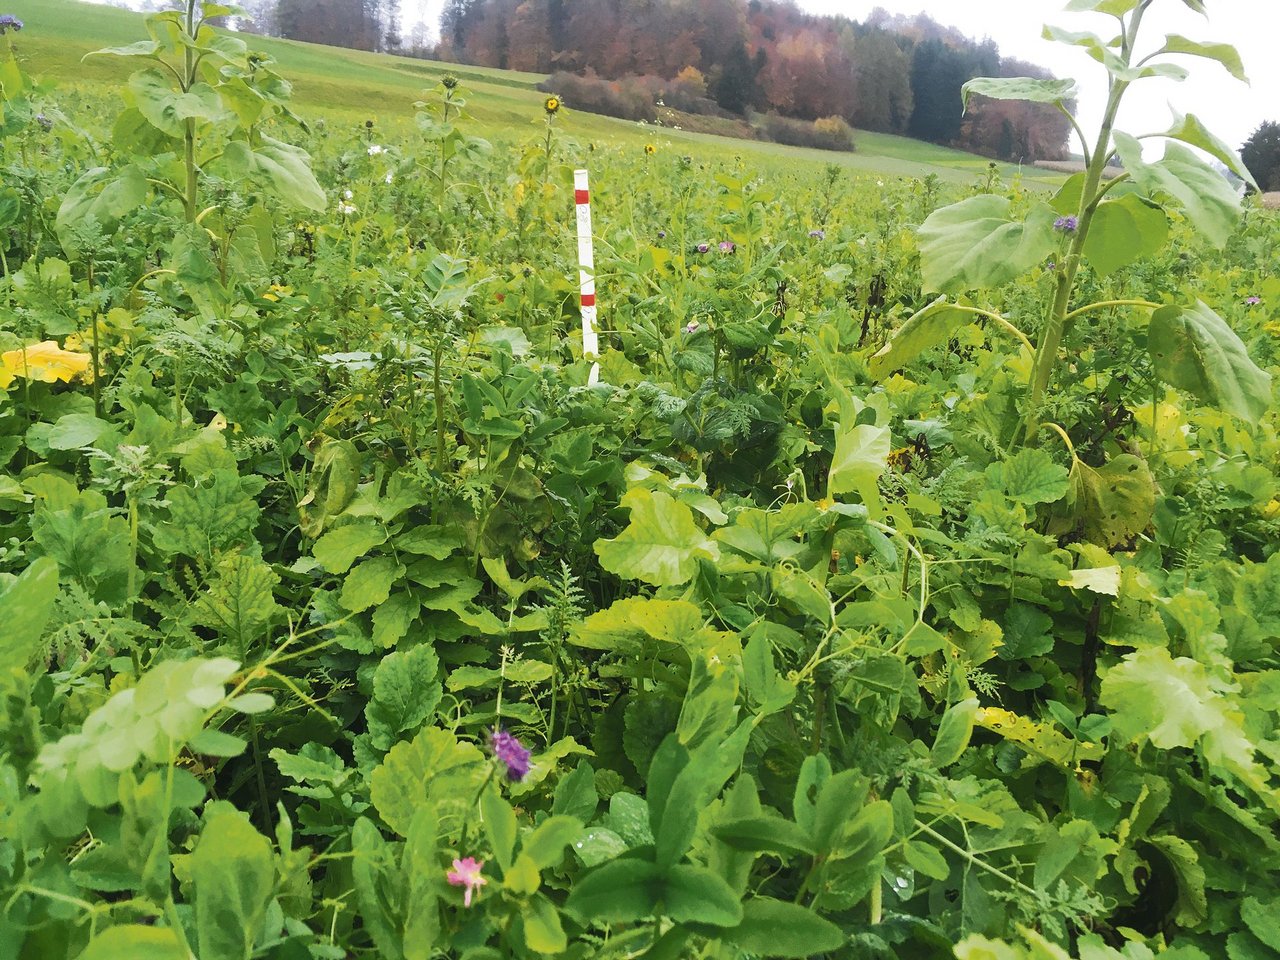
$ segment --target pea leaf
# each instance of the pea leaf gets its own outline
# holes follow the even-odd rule
[[[996,195],[980,195],[940,209],[931,214],[919,228],[922,279],[924,290],[952,293],[974,288],[995,287],[1019,276],[1044,260],[1056,247],[1053,225],[1058,215],[1047,203],[1036,203],[1025,221],[1012,218],[1012,201]]]
[[[149,960],[188,960],[190,953],[180,943],[173,928],[132,924],[111,927],[96,935],[77,960],[134,960],[139,957],[145,957]]]
[[[942,718],[931,754],[935,766],[942,768],[958,760],[968,745],[974,726],[974,718],[979,706],[978,699],[971,697],[948,707]]]
[[[879,381],[895,371],[909,364],[927,350],[949,340],[959,328],[974,319],[974,314],[958,309],[943,295],[909,317],[888,341],[869,361],[870,374]]]
[[[1255,423],[1271,406],[1272,377],[1253,363],[1243,343],[1220,316],[1201,300],[1190,307],[1170,306],[1154,312],[1148,332],[1148,342],[1155,372],[1162,380],[1246,421]]]

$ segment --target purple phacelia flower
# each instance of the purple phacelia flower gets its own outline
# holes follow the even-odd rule
[[[710,244],[705,242],[698,244],[696,248],[698,253],[707,253],[710,249]]]
[[[723,253],[733,253],[736,249],[736,243],[726,240],[720,242],[718,246],[719,250]]]
[[[1246,298],[1245,303],[1250,306],[1255,306],[1261,304],[1263,300],[1258,296],[1254,295]]]
[[[4,35],[9,30],[16,32],[22,31],[24,23],[14,15],[10,14],[0,15],[0,35]]]
[[[809,238],[820,240],[825,239],[825,231],[821,229],[815,229],[808,232]]]
[[[1054,230],[1065,233],[1074,233],[1078,228],[1078,218],[1075,216],[1064,216],[1057,219],[1054,224]]]
[[[35,119],[37,123],[43,130],[47,131],[51,130],[54,124],[52,120],[43,113],[39,113]]]
[[[490,734],[489,745],[495,757],[506,766],[508,779],[514,782],[521,782],[528,775],[531,763],[531,754],[514,735],[499,729]]]
[[[667,235],[666,230],[659,230],[657,234],[658,239],[665,239]]]

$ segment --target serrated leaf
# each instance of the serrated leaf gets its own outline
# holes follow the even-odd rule
[[[338,574],[347,572],[353,563],[373,548],[386,542],[387,536],[385,528],[380,525],[364,523],[355,523],[335,528],[322,536],[313,546],[313,555],[327,573]]]
[[[691,509],[666,493],[639,488],[630,491],[621,499],[621,505],[630,509],[630,524],[617,538],[597,540],[594,547],[603,568],[626,579],[639,580],[657,586],[676,586],[686,583],[696,574],[698,559],[719,560],[719,547],[695,523]]]
[[[1013,205],[1007,198],[994,195],[981,195],[938,210],[931,214],[919,228],[922,279],[924,290],[955,294],[968,289],[995,287],[1016,278],[1039,264],[1056,249],[1057,240],[1052,227],[1058,214],[1044,202],[1034,205],[1025,221],[1013,219]]]
[[[1247,897],[1241,903],[1241,918],[1254,936],[1273,950],[1280,952],[1280,902],[1274,900],[1267,905],[1256,897]]]
[[[1029,505],[1055,502],[1067,494],[1069,487],[1069,470],[1054,462],[1048,453],[1038,448],[1029,448],[1023,450],[1001,465],[1000,475],[1005,493],[1014,501]]]
[[[1219,315],[1198,299],[1192,307],[1168,306],[1153,313],[1148,332],[1148,345],[1156,374],[1164,381],[1248,422],[1257,422],[1271,407],[1272,377],[1254,364],[1241,340]]]
[[[381,556],[364,561],[350,571],[346,579],[339,600],[342,607],[356,613],[387,601],[393,584],[405,573],[404,568],[393,557]]]
[[[249,960],[274,892],[275,870],[270,844],[249,822],[244,814],[222,805],[209,820],[190,858],[190,868],[195,894],[195,914],[199,956],[204,960]]]
[[[406,836],[415,814],[425,799],[441,804],[451,804],[455,813],[468,808],[484,778],[484,757],[474,745],[459,742],[447,731],[428,726],[414,740],[397,743],[370,776],[370,797],[375,808],[384,821],[401,836]]]
[[[434,650],[429,644],[422,644],[403,652],[394,652],[383,658],[375,672],[373,697],[364,710],[370,738],[379,750],[388,750],[402,734],[414,734],[431,715],[440,701],[443,691],[438,676],[439,662]]]

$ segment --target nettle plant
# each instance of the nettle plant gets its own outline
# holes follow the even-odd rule
[[[1247,83],[1239,53],[1233,46],[1169,34],[1158,48],[1144,54],[1140,41],[1145,17],[1162,0],[1072,0],[1067,11],[1108,14],[1118,21],[1118,33],[1110,39],[1047,25],[1044,38],[1085,49],[1109,74],[1109,91],[1101,128],[1092,143],[1072,112],[1077,89],[1073,79],[977,78],[964,85],[965,108],[972,96],[1053,104],[1069,116],[1086,158],[1086,171],[1072,177],[1050,201],[1035,201],[1023,212],[1007,197],[985,193],[935,211],[919,228],[923,288],[943,295],[909,319],[872,361],[872,373],[885,376],[949,337],[978,314],[1020,340],[1031,359],[1021,427],[1023,442],[1034,443],[1042,425],[1047,391],[1062,367],[1060,348],[1074,321],[1087,314],[1113,308],[1130,308],[1150,318],[1145,333],[1153,376],[1251,423],[1271,404],[1271,377],[1252,362],[1241,340],[1211,307],[1202,301],[1162,304],[1140,299],[1107,300],[1074,306],[1081,270],[1086,263],[1102,278],[1163,249],[1169,236],[1169,208],[1175,208],[1218,249],[1228,242],[1242,214],[1240,197],[1231,183],[1204,155],[1210,156],[1247,184],[1257,186],[1238,153],[1215,135],[1195,115],[1177,116],[1164,132],[1135,136],[1115,128],[1121,106],[1134,84],[1156,78],[1184,80],[1190,73],[1179,61],[1188,56],[1216,61],[1238,79]],[[1048,262],[1053,261],[1053,293],[1036,343],[1001,314],[974,306],[958,294],[1000,286]],[[1163,158],[1148,161],[1144,144],[1163,140]],[[1204,15],[1202,0],[1181,0],[1188,7]],[[1124,171],[1111,176],[1117,158]]]

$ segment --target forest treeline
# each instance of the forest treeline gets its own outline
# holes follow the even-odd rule
[[[837,117],[858,128],[905,135],[1016,162],[1064,157],[1070,121],[1052,106],[978,99],[966,117],[962,114],[960,89],[975,76],[1050,76],[1043,68],[1002,55],[992,40],[974,40],[923,15],[903,17],[877,10],[865,21],[807,14],[790,3],[765,0],[446,0],[437,37],[430,40],[423,25],[403,37],[398,29],[400,0],[248,0],[248,29],[296,39],[530,72],[572,74],[609,81],[617,88],[647,95],[664,89],[732,116],[759,112],[809,119]]]

